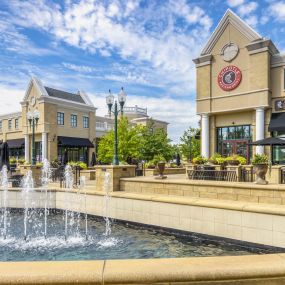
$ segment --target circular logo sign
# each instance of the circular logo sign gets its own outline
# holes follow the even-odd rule
[[[242,76],[241,70],[237,67],[232,65],[226,67],[221,70],[218,76],[218,83],[221,89],[222,89],[225,91],[233,90],[234,89],[240,84]]]

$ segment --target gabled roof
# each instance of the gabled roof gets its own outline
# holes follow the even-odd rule
[[[24,102],[27,101],[29,95],[33,86],[35,87],[40,95],[40,97],[51,98],[67,101],[69,101],[75,103],[84,104],[89,106],[94,107],[93,103],[92,102],[86,93],[80,90],[77,94],[64,91],[56,89],[49,87],[45,87],[39,79],[35,77],[32,77],[30,81],[23,100]]]
[[[23,101],[26,101],[29,95],[33,85],[34,87],[35,85],[36,90],[37,89],[41,96],[48,96],[47,92],[39,79],[35,77],[32,77],[29,82],[28,87],[25,93],[25,95]]]
[[[244,21],[232,11],[233,10],[228,9],[218,24],[207,43],[201,53],[201,56],[205,55],[210,54],[213,48],[220,37],[228,25],[229,24],[233,25],[238,31],[239,31],[251,42],[263,39],[264,38],[255,31]]]
[[[49,87],[45,87],[45,88],[47,92],[50,97],[53,97],[66,100],[75,102],[85,104],[85,102],[82,97],[78,94],[71,93],[55,89]]]

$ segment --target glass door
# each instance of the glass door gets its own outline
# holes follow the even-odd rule
[[[229,140],[227,141],[223,141],[222,146],[222,156],[226,156],[224,157],[230,156],[236,154],[245,157],[249,162],[249,145],[248,147],[249,140]]]

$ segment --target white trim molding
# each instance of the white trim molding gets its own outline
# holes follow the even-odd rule
[[[230,23],[245,36],[250,42],[259,40],[263,39],[261,35],[260,35],[238,16],[232,11],[228,9],[218,24],[216,28],[212,34],[209,40],[203,49],[201,53],[201,55],[207,55],[211,53],[213,49],[213,48],[224,31],[228,25]]]

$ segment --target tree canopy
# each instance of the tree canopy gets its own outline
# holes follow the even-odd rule
[[[141,141],[141,137],[140,130],[139,126],[131,126],[128,121],[126,117],[121,117],[118,122],[118,155],[119,161],[126,162],[130,158],[139,158],[140,155],[138,146],[140,145]],[[98,158],[100,162],[105,163],[111,163],[113,159],[114,151],[114,130],[110,130],[107,134],[103,136],[99,143],[98,150]]]
[[[199,155],[200,155],[200,129],[196,128],[189,127],[183,134],[181,138],[180,139],[181,143],[180,146],[181,152],[184,158],[188,160],[191,160]]]
[[[118,123],[118,157],[121,162],[127,162],[130,158],[148,161],[152,160],[156,156],[163,156],[167,160],[171,159],[173,155],[173,149],[170,143],[170,141],[165,130],[160,128],[155,128],[154,121],[149,121],[146,126],[138,125],[132,126],[125,117],[121,117]],[[107,134],[102,137],[99,143],[98,150],[98,159],[103,163],[111,163],[113,159],[114,149],[114,130],[110,130]]]

